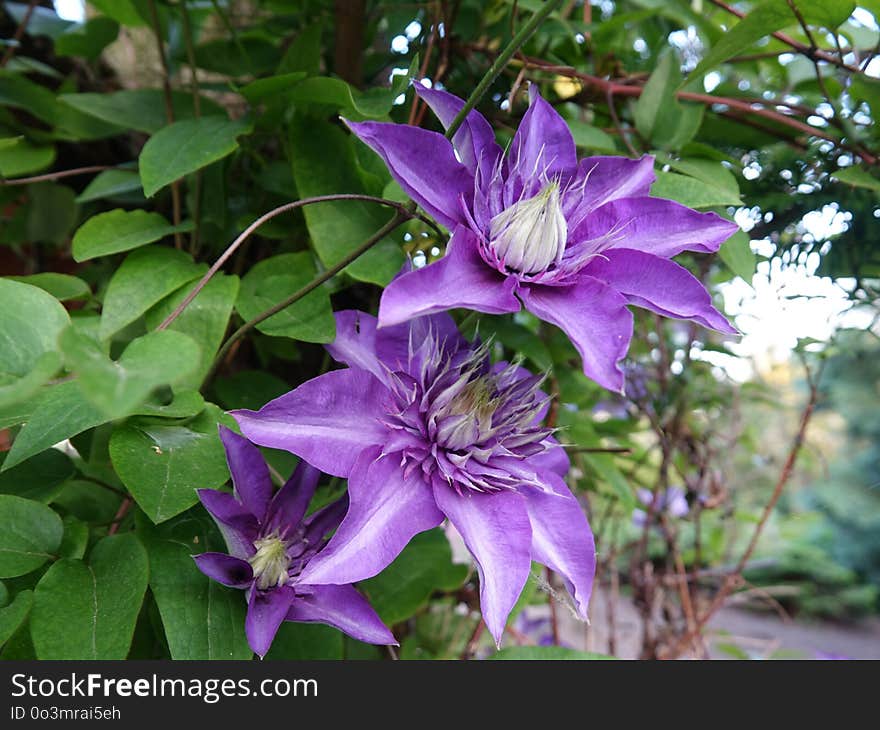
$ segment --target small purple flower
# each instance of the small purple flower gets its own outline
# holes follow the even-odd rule
[[[327,548],[304,569],[301,579],[310,584],[351,583],[373,576],[390,564],[415,534],[438,526],[448,517],[478,564],[482,612],[490,632],[499,643],[508,617],[528,577],[532,559],[548,566],[564,578],[580,613],[586,616],[595,564],[593,537],[583,511],[563,480],[570,462],[549,429],[541,425],[548,401],[539,388],[541,379],[514,364],[490,364],[486,347],[462,339],[448,314],[419,318],[405,324],[378,329],[376,318],[357,311],[336,312],[337,338],[327,349],[334,358],[350,367],[316,377],[257,411],[233,411],[243,433],[257,444],[289,450],[326,472],[349,479],[349,511]]]
[[[339,525],[347,505],[347,499],[343,498],[305,517],[321,473],[305,461],[301,462],[288,482],[274,494],[267,466],[258,448],[222,425],[220,432],[232,478],[235,494],[209,489],[199,490],[199,497],[216,522],[226,542],[229,554],[209,552],[194,556],[199,570],[226,586],[248,590],[248,608],[245,629],[250,646],[261,657],[267,653],[282,620],[328,624],[362,641],[377,644],[396,644],[394,637],[354,586],[346,584],[314,585],[301,580],[302,572],[327,543],[325,536]]]
[[[688,514],[689,508],[685,492],[681,487],[671,486],[664,492],[657,495],[657,501],[654,511],[657,515],[664,513],[672,517],[679,518]],[[648,516],[648,511],[640,509],[633,509],[632,522],[636,527],[643,528]],[[650,510],[654,497],[653,493],[649,490],[641,488],[636,491],[640,502]]]
[[[451,142],[438,133],[407,125],[375,122],[347,123],[356,135],[379,154],[407,194],[453,233],[442,260],[398,278],[383,291],[379,312],[380,326],[397,324],[414,317],[458,307],[494,314],[517,312],[522,307],[565,331],[582,356],[584,373],[608,389],[621,392],[625,376],[617,363],[627,352],[633,329],[630,303],[666,316],[692,320],[725,333],[737,332],[714,307],[702,283],[669,258],[683,251],[713,252],[739,228],[713,213],[699,213],[672,201],[648,196],[654,178],[652,158],[592,157],[577,161],[575,145],[566,123],[532,86],[529,107],[506,155],[501,150],[485,117],[472,110]],[[418,84],[414,88],[447,127],[465,103],[451,94]]]

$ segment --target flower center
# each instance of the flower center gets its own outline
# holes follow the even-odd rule
[[[255,540],[254,545],[256,552],[248,561],[252,567],[257,587],[261,590],[266,590],[283,585],[288,579],[288,572],[291,561],[287,554],[286,545],[276,534]]]
[[[493,417],[497,404],[496,400],[493,396],[494,385],[487,377],[478,377],[465,384],[461,391],[454,396],[445,407],[441,408],[438,413],[438,424],[436,438],[438,444],[449,449],[460,449],[481,441],[490,433]]]
[[[549,182],[535,197],[517,202],[494,217],[490,223],[490,244],[505,267],[526,274],[532,274],[544,271],[553,263],[559,263],[564,252],[567,236],[567,225],[562,209],[558,182]]]

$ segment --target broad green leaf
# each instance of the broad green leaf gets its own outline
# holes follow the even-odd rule
[[[616,146],[612,137],[602,130],[594,126],[578,120],[568,120],[567,122],[572,134],[575,143],[577,147],[592,151],[603,153],[612,153],[616,152]]]
[[[16,595],[12,603],[0,609],[0,647],[11,637],[27,618],[33,604],[33,591],[29,590],[23,590]]]
[[[695,158],[686,158],[684,159],[667,159],[668,163],[672,169],[698,179],[704,183],[734,196],[740,196],[739,185],[736,178],[732,172],[718,161]]]
[[[55,53],[61,56],[79,56],[89,60],[94,60],[99,56],[106,46],[115,41],[119,33],[119,24],[110,18],[102,17],[90,18],[85,24],[70,27],[55,39],[54,48]]]
[[[27,234],[30,241],[58,244],[64,243],[76,222],[78,212],[74,192],[71,188],[53,183],[43,182],[29,186],[28,191],[30,201],[27,220]],[[47,215],[47,211],[51,211],[51,215]]]
[[[328,77],[311,77],[294,86],[285,96],[297,104],[313,104],[334,107],[357,121],[365,119],[381,119],[386,117],[398,92],[394,89],[373,88],[366,92],[360,92],[341,79]]]
[[[71,323],[65,308],[53,297],[42,289],[32,285],[6,279],[0,279],[0,375],[0,384],[4,376],[27,376],[43,355],[57,350],[58,335]]]
[[[307,74],[303,70],[259,79],[241,87],[239,91],[247,100],[251,104],[256,104],[268,97],[283,93],[305,78]]]
[[[75,261],[80,262],[133,249],[159,240],[174,233],[191,229],[193,224],[172,225],[160,214],[139,209],[128,211],[120,208],[90,217],[74,234],[72,245],[72,254]]]
[[[276,376],[261,370],[241,370],[227,377],[218,377],[213,384],[213,389],[220,404],[227,410],[240,408],[257,410],[271,400],[289,391],[290,385]]]
[[[84,398],[77,384],[71,380],[47,388],[28,404],[29,408],[21,408],[26,412],[24,425],[16,437],[13,446],[0,470],[4,471],[57,443],[83,432],[106,421],[106,417]]]
[[[789,5],[787,0],[765,0],[753,8],[746,16],[721,36],[691,74],[689,78],[698,78],[733,56],[748,48],[762,38],[798,22]],[[807,23],[819,24],[831,29],[835,28],[850,16],[855,7],[855,3],[842,0],[797,0],[797,6]]]
[[[133,533],[105,537],[92,548],[88,563],[80,560],[62,559],[50,568],[36,586],[30,623],[32,636],[38,659],[124,659],[129,650],[137,618],[148,582],[149,568],[147,553]]]
[[[676,55],[670,52],[662,56],[635,105],[634,118],[637,130],[644,139],[649,140],[658,148],[667,149],[678,149],[692,139],[698,130],[704,110],[703,105],[687,104],[680,104],[675,97],[675,92],[680,80],[680,73]]]
[[[201,276],[207,269],[206,265],[193,263],[191,257],[182,251],[160,246],[151,246],[138,249],[129,254],[111,278],[104,300],[100,330],[101,339],[108,338],[135,320],[164,298],[185,284]]]
[[[540,337],[526,328],[512,321],[501,318],[493,318],[489,332],[492,332],[505,347],[523,355],[531,360],[539,370],[546,371],[551,370],[553,366],[552,358],[545,344]]]
[[[56,449],[47,449],[13,468],[0,472],[0,494],[10,494],[24,498],[45,503],[49,503],[58,495],[66,481],[73,476],[75,469],[72,461],[67,455]],[[0,456],[1,463],[5,454]]]
[[[876,192],[880,192],[880,180],[864,169],[859,167],[846,167],[838,170],[832,173],[832,177],[840,182],[853,186],[872,190]]]
[[[306,252],[274,256],[264,260],[255,265],[242,280],[241,288],[236,307],[243,319],[250,320],[297,291],[310,282],[317,274],[311,254]],[[256,326],[261,331],[272,336],[284,336],[310,342],[324,343],[332,342],[335,337],[335,324],[328,292],[324,287],[318,287],[302,299]]]
[[[361,582],[360,586],[368,597],[373,607],[386,624],[393,625],[409,618],[425,605],[433,591],[450,591],[458,589],[467,577],[469,570],[467,565],[452,563],[452,551],[445,535],[439,528],[416,535],[391,565],[374,578]]]
[[[51,272],[47,272],[24,276],[8,277],[13,280],[38,287],[60,301],[66,301],[87,298],[91,295],[91,290],[86,282],[74,276]]]
[[[187,660],[226,659],[249,659],[253,657],[244,633],[245,601],[244,592],[225,587],[207,577],[198,570],[191,556],[205,551],[226,549],[215,527],[203,509],[198,508],[155,528],[146,520],[138,521],[138,533],[142,535],[148,552],[151,566],[150,587],[159,609],[165,634],[172,658]]]
[[[153,416],[163,418],[187,418],[197,415],[205,408],[205,400],[197,390],[180,390],[174,392],[173,400],[169,403],[162,403],[154,396],[133,410],[132,415]]]
[[[195,48],[195,60],[198,67],[211,72],[234,78],[264,76],[275,69],[281,59],[281,52],[279,46],[266,38],[254,36],[240,36],[236,39],[225,37],[211,39]]]
[[[284,622],[273,640],[271,648],[264,659],[269,660],[336,660],[344,658],[344,635],[339,631],[329,626],[320,624],[309,624],[293,622]]]
[[[749,236],[744,231],[738,231],[719,248],[719,256],[732,272],[750,284],[758,263],[756,257],[751,249]]]
[[[297,115],[291,125],[290,141],[294,178],[301,198],[337,193],[366,193],[363,183],[358,175],[351,137],[329,123]],[[334,265],[364,242],[391,218],[388,210],[370,203],[349,201],[337,201],[306,206],[304,215],[313,244],[320,260],[327,267]],[[400,247],[391,238],[386,238],[346,268],[346,273],[359,280],[385,285],[397,274],[404,260]]]
[[[11,495],[0,494],[0,578],[8,578],[24,575],[38,568],[51,558],[61,542],[63,534],[63,528],[61,520],[55,512],[41,503]]]
[[[120,494],[92,481],[75,479],[67,482],[63,485],[63,490],[53,499],[53,504],[58,506],[65,512],[86,523],[108,523],[114,519],[120,505],[122,498]]]
[[[159,89],[123,90],[111,93],[91,93],[63,94],[58,97],[59,106],[68,108],[123,129],[131,129],[153,134],[168,125],[163,91]],[[192,94],[184,92],[172,92],[173,107],[176,120],[184,120],[194,117]],[[204,114],[222,113],[222,108],[207,98],[202,98],[200,102]]]
[[[593,652],[579,651],[565,647],[555,646],[516,646],[503,649],[487,658],[491,660],[613,660],[614,657]]]
[[[198,501],[196,488],[216,488],[228,480],[229,474],[217,427],[220,410],[212,406],[187,425],[161,425],[144,421],[131,421],[115,430],[110,440],[110,454],[114,468],[139,505],[154,523],[160,523],[186,510]]]
[[[286,74],[292,72],[303,72],[308,75],[315,75],[319,73],[322,61],[321,44],[323,29],[323,22],[315,22],[298,33],[288,48],[277,70],[278,74]]]
[[[149,8],[147,4],[149,0],[88,0],[88,3],[96,8],[105,15],[115,20],[120,24],[129,27],[137,27],[149,25]]]
[[[142,190],[139,174],[135,171],[116,169],[111,169],[102,172],[94,178],[76,199],[78,203],[90,202],[96,200],[118,196]]]
[[[64,531],[62,540],[58,550],[59,556],[63,558],[81,559],[84,557],[89,541],[89,525],[72,515],[67,515],[63,520]]]
[[[635,494],[633,488],[616,464],[612,454],[604,453],[584,453],[584,460],[589,464],[616,495],[625,509],[632,509],[635,505]]]
[[[12,178],[38,172],[50,166],[55,160],[56,152],[54,146],[37,146],[24,141],[18,141],[14,144],[0,147],[0,173],[3,177]]]
[[[21,404],[35,395],[41,386],[47,383],[61,368],[63,363],[60,353],[52,351],[44,353],[36,360],[28,373],[20,377],[9,375],[0,375],[0,407],[3,411],[0,415],[0,429],[22,421],[7,421],[10,409],[14,410],[22,408]]]
[[[238,147],[237,137],[251,132],[252,124],[245,120],[233,121],[224,116],[217,115],[176,122],[160,130],[148,140],[139,157],[139,167],[145,195],[150,198],[161,188],[234,152]]]
[[[707,208],[731,205],[742,205],[739,196],[716,187],[707,185],[702,181],[692,177],[672,172],[658,172],[656,181],[651,188],[651,196],[670,199],[692,208]]]
[[[103,353],[100,343],[70,327],[60,338],[68,368],[77,375],[76,382],[84,396],[106,416],[108,420],[123,417],[146,401],[149,394],[159,386],[178,383],[196,370],[202,353],[197,343],[185,334],[168,330],[151,332],[132,341],[117,361],[112,361]]]
[[[196,368],[187,376],[175,381],[178,386],[198,388],[210,368],[216,353],[224,337],[239,289],[239,281],[237,277],[217,273],[196,297],[167,329],[187,334],[200,346],[200,361]],[[155,329],[182,301],[190,292],[193,285],[189,284],[182,287],[176,292],[162,301],[146,313],[146,324],[149,329]]]

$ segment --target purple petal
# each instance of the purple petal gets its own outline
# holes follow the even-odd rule
[[[395,638],[363,596],[352,585],[321,585],[307,586],[299,584],[296,591],[304,593],[296,597],[287,614],[287,620],[308,623],[323,623],[334,627],[362,642],[385,645],[397,645]]]
[[[193,556],[199,570],[210,578],[229,587],[242,589],[250,586],[253,580],[253,572],[250,564],[244,560],[223,553],[208,552]]]
[[[477,238],[470,230],[460,226],[449,241],[446,254],[442,259],[423,268],[415,270],[391,282],[382,294],[379,311],[380,327],[397,324],[412,318],[460,307],[492,314],[499,314],[519,311],[521,306],[513,293],[516,283],[514,278],[505,276],[487,264],[479,254]]]
[[[325,548],[309,562],[300,577],[303,584],[349,584],[374,576],[392,562],[415,534],[435,527],[443,521],[443,515],[437,508],[431,491],[417,473],[404,480],[398,456],[379,458],[380,448],[365,450],[352,471],[349,481],[349,510],[339,528]]]
[[[357,310],[342,310],[334,313],[336,324],[336,336],[334,342],[325,346],[330,355],[338,362],[370,372],[384,383],[387,373],[378,359],[376,348],[376,337],[377,319],[373,316]]]
[[[577,283],[566,287],[546,287],[536,286],[520,289],[520,295],[526,308],[538,317],[559,327],[567,334],[583,359],[583,370],[586,375],[604,387],[621,393],[625,376],[617,362],[625,356],[632,334],[633,318],[626,306],[627,302],[625,298],[605,284],[590,276],[580,275]]]
[[[196,491],[203,505],[213,518],[223,536],[230,554],[240,558],[249,558],[254,552],[253,542],[257,539],[259,532],[259,524],[255,516],[248,511],[233,495],[213,489],[201,489]]]
[[[544,175],[549,179],[556,171],[573,170],[577,166],[576,148],[568,125],[549,103],[540,96],[537,85],[533,84],[529,87],[530,106],[523,118],[513,139],[506,163],[509,172],[518,171],[525,178]]]
[[[298,526],[306,512],[317,487],[321,472],[302,458],[290,478],[274,496],[267,512],[267,522],[270,529],[292,530]]]
[[[556,439],[552,437],[548,437],[547,441],[556,446],[542,453],[529,457],[528,461],[534,467],[537,472],[551,471],[563,477],[567,474],[570,468],[570,460],[564,448],[560,445]]]
[[[586,214],[613,200],[636,196],[648,196],[651,186],[655,180],[654,167],[654,158],[648,154],[636,160],[619,156],[597,156],[585,158],[580,161],[576,173],[566,186],[567,192],[563,198],[563,204],[570,229],[574,229]]]
[[[471,110],[460,127],[453,137],[453,145],[458,152],[462,162],[472,174],[476,173],[478,166],[488,174],[502,154],[502,148],[496,143],[494,133],[490,124],[477,110]],[[415,91],[428,105],[439,119],[444,128],[448,128],[464,105],[464,101],[445,91],[429,88],[417,82],[414,86]]]
[[[480,579],[481,608],[487,627],[499,646],[507,619],[525,584],[530,571],[530,550],[532,534],[524,498],[519,494],[512,492],[499,492],[492,494],[469,492],[459,495],[453,488],[443,485],[433,489],[438,505],[461,535],[467,547],[477,562]]]
[[[236,495],[242,503],[259,521],[263,521],[273,490],[271,479],[265,460],[257,447],[246,439],[221,424],[218,431],[226,453],[226,458],[231,474]]]
[[[535,561],[545,565],[563,577],[582,617],[586,619],[595,569],[595,546],[592,532],[582,508],[561,479],[554,474],[547,474],[548,480],[554,488],[555,493],[551,494],[535,489],[524,490],[532,532],[532,557]]]
[[[683,267],[670,260],[640,251],[619,248],[606,251],[602,257],[597,257],[584,269],[585,273],[605,282],[625,296],[630,303],[643,307],[662,315],[682,319],[693,320],[705,326],[729,334],[738,333],[712,304],[710,295],[702,283]]]
[[[391,173],[407,194],[441,224],[451,229],[457,224],[466,222],[461,199],[468,205],[473,197],[474,181],[472,173],[456,160],[452,144],[441,134],[409,125],[377,122],[354,123],[346,121],[350,130],[382,157]]]
[[[612,201],[594,211],[569,233],[569,244],[609,237],[613,240],[612,247],[633,249],[668,258],[686,250],[701,252],[716,252],[723,242],[739,229],[736,224],[726,220],[713,213],[700,213],[670,200],[648,197],[632,197]]]
[[[382,443],[386,437],[386,430],[377,419],[384,414],[383,402],[387,392],[383,384],[367,372],[359,369],[331,371],[308,381],[292,391],[270,402],[258,411],[240,410],[231,412],[246,437],[259,445],[291,451],[325,473],[342,477],[348,476],[358,456],[366,447]]]
[[[250,597],[245,624],[246,635],[251,649],[262,658],[268,651],[280,625],[288,612],[294,597],[294,591],[290,586],[285,585],[268,591],[253,590]]]
[[[347,492],[340,498],[316,511],[305,520],[305,538],[310,545],[316,545],[323,539],[328,532],[337,528],[345,515],[349,504]]]
[[[393,371],[408,370],[411,351],[431,335],[438,342],[443,343],[451,351],[461,346],[464,341],[453,318],[445,311],[426,316],[421,316],[395,325],[379,327],[376,336],[376,350],[381,361]]]

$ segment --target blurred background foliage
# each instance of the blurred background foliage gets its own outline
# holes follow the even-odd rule
[[[182,314],[163,326],[199,278],[244,228],[279,205],[317,195],[353,193],[406,201],[378,158],[345,131],[338,116],[439,127],[408,87],[415,80],[467,96],[540,0],[88,0],[0,3],[0,449],[0,658],[248,658],[241,596],[203,578],[189,558],[220,539],[192,489],[222,486],[228,477],[216,429],[228,408],[256,407],[331,366],[321,345],[334,339],[333,310],[354,307],[375,311],[378,294],[409,255],[418,264],[442,255],[446,235],[413,218],[297,302],[230,340],[230,334],[344,260],[393,216],[389,208],[352,200],[323,203],[277,215],[251,235]],[[463,329],[493,335],[497,357],[525,356],[530,367],[549,372],[555,405],[550,416],[561,429],[575,465],[569,479],[591,517],[600,557],[593,626],[572,625],[556,578],[536,571],[519,604],[502,658],[599,653],[650,657],[718,653],[692,633],[741,557],[779,483],[782,495],[730,599],[792,615],[849,619],[877,613],[880,572],[880,346],[876,324],[880,252],[880,144],[873,119],[880,102],[880,3],[832,0],[762,0],[729,4],[707,0],[566,0],[540,27],[477,104],[506,144],[526,106],[526,84],[535,83],[566,119],[582,154],[656,155],[655,194],[735,219],[743,229],[714,256],[681,257],[744,332],[741,342],[637,310],[625,398],[609,394],[581,375],[575,351],[562,334],[525,314],[491,318],[458,313]],[[419,536],[387,571],[361,586],[400,638],[403,658],[484,656],[492,653],[478,626],[476,577],[440,530]],[[286,624],[268,658],[376,657],[381,654],[326,627]],[[268,452],[279,479],[293,470],[292,456]],[[320,492],[326,500],[343,487],[331,479]],[[622,625],[623,606],[632,610],[634,628]],[[806,435],[800,450],[791,443],[803,425]],[[728,639],[727,654],[750,655]]]

